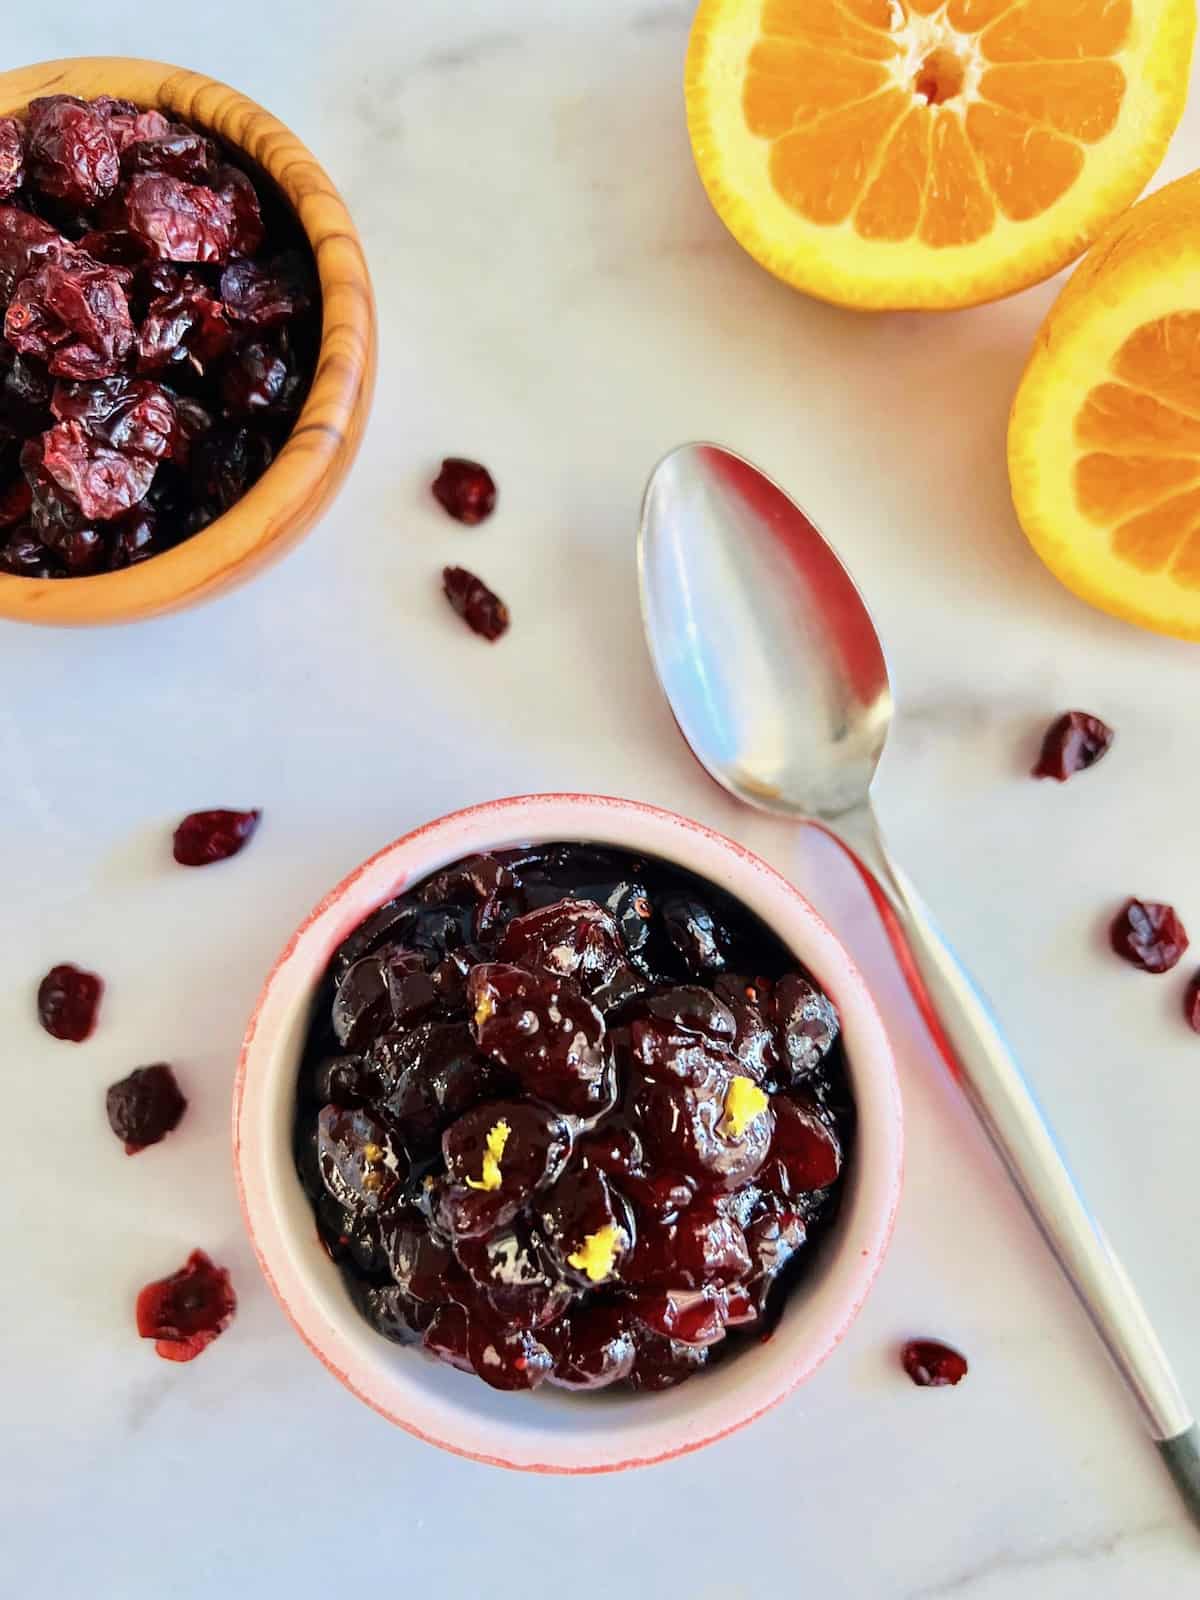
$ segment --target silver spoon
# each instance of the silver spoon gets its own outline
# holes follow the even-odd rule
[[[658,463],[646,489],[639,535],[639,565],[644,625],[656,672],[681,731],[701,765],[734,796],[760,810],[818,822],[847,850],[871,889],[916,1000],[951,1068],[1037,1224],[1130,1390],[1193,1518],[1200,1524],[1200,1432],[1135,1290],[1085,1202],[1010,1047],[973,982],[943,940],[914,888],[887,851],[872,809],[871,788],[892,719],[892,697],[885,654],[865,602],[839,559],[807,517],[781,489],[743,458],[712,444],[682,445]]]

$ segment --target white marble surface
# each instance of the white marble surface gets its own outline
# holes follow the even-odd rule
[[[383,360],[375,416],[358,469],[332,514],[287,563],[233,598],[152,626],[71,636],[2,630],[0,962],[5,1119],[0,1593],[57,1600],[419,1594],[514,1600],[536,1591],[747,1600],[796,1594],[831,1600],[1109,1600],[1200,1591],[1200,1547],[1093,1340],[931,1054],[857,889],[812,836],[741,813],[693,768],[657,696],[639,637],[630,543],[643,475],[673,442],[708,435],[752,454],[808,503],[867,587],[894,654],[905,709],[884,805],[901,856],[992,993],[1194,1397],[1200,1395],[1200,1254],[1196,1249],[1200,1044],[1177,1020],[1180,981],[1136,975],[1103,951],[1101,921],[1124,894],[1170,897],[1199,928],[1197,654],[1093,614],[1056,586],[1025,547],[1006,500],[1003,421],[1026,350],[1054,288],[946,319],[848,316],[792,295],[742,256],[711,215],[690,166],[678,90],[689,6],[632,0],[463,0],[451,5],[196,0],[153,21],[139,0],[6,8],[4,62],[91,51],[157,54],[228,77],[306,136],[341,184],[363,231],[379,294]],[[258,1276],[237,1215],[228,1150],[228,1099],[240,1031],[267,964],[301,914],[349,865],[432,814],[498,794],[553,786],[627,793],[691,813],[748,841],[806,886],[869,970],[903,1061],[910,1173],[895,1243],[875,1293],[839,1355],[791,1402],[728,1443],[651,1473],[582,1481],[524,1479],[465,1463],[410,1440],[363,1409],[303,1351]],[[198,1243],[232,1266],[242,1307],[230,1332],[194,1366],[171,1368],[132,1335],[132,1294]],[[193,1107],[170,1143],[128,1162],[104,1126],[103,1087],[137,1063],[175,1061]],[[81,1050],[45,1039],[31,1017],[35,977],[64,957],[100,969],[111,982],[101,1032]],[[267,818],[252,850],[231,868],[185,877],[168,862],[169,827],[186,809],[257,803]],[[1062,790],[1025,777],[1042,723],[1072,703],[1103,713],[1121,733],[1105,767]],[[482,455],[500,478],[503,508],[485,531],[462,532],[429,504],[424,485],[445,452]],[[514,610],[512,635],[493,651],[467,634],[437,599],[435,572],[460,557],[494,580]],[[971,1355],[970,1379],[955,1392],[918,1392],[896,1371],[894,1345],[916,1331],[946,1335]],[[1199,97],[1162,172],[1178,175],[1200,156]]]

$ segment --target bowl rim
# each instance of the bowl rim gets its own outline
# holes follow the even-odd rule
[[[699,822],[642,802],[593,794],[553,793],[509,797],[464,808],[418,827],[371,855],[322,898],[289,939],[266,980],[246,1030],[235,1077],[232,1124],[234,1173],[241,1213],[261,1271],[296,1332],[325,1368],[371,1409],[420,1440],[483,1464],[544,1474],[587,1475],[653,1465],[707,1447],[759,1418],[810,1377],[840,1343],[869,1295],[892,1238],[903,1179],[903,1111],[894,1054],[876,1004],[850,955],[805,897],[774,868],[743,846]],[[842,1208],[855,1214],[854,1239],[829,1240],[825,1258],[846,1283],[815,1337],[803,1338],[781,1326],[768,1344],[799,1346],[782,1377],[753,1402],[732,1401],[719,1424],[679,1436],[669,1423],[655,1447],[624,1453],[614,1445],[594,1459],[549,1459],[546,1451],[482,1448],[456,1418],[452,1427],[416,1420],[397,1404],[396,1384],[412,1390],[417,1410],[439,1410],[415,1398],[420,1385],[382,1371],[382,1361],[361,1363],[341,1329],[316,1306],[312,1280],[287,1248],[289,1232],[272,1203],[256,1118],[268,1087],[254,1078],[271,1070],[275,1041],[311,997],[336,945],[378,904],[471,850],[578,837],[583,841],[648,851],[688,867],[687,849],[720,858],[740,882],[722,885],[743,900],[752,879],[791,914],[787,935],[773,918],[765,919],[790,946],[799,927],[812,939],[804,961],[814,950],[837,966],[837,997],[846,1033],[855,1032],[852,1066],[860,1148],[868,1128],[875,1150],[871,1169],[858,1168],[855,1194]],[[356,889],[377,878],[368,905],[339,920],[338,912]],[[277,991],[301,957],[300,999],[278,1002]],[[343,1320],[357,1330],[366,1328],[347,1298]],[[274,1073],[295,1072],[295,1051]],[[618,831],[626,822],[639,832],[634,843]],[[653,834],[660,848],[645,843],[645,834]],[[379,1339],[380,1355],[394,1349]],[[711,869],[690,867],[713,878]]]
[[[53,625],[111,624],[140,619],[194,604],[278,558],[309,528],[345,475],[361,441],[374,385],[377,334],[373,292],[359,237],[340,193],[306,145],[272,113],[234,87],[202,73],[152,59],[120,56],[80,56],[45,61],[0,71],[0,115],[19,113],[40,93],[74,93],[85,99],[104,93],[161,109],[215,136],[269,176],[295,216],[312,250],[322,294],[321,336],[311,388],[287,438],[266,471],[236,503],[204,529],[149,560],[120,571],[70,579],[35,579],[0,573],[0,618]]]

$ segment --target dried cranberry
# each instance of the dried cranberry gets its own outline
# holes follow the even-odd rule
[[[223,165],[216,170],[212,182],[212,187],[229,208],[232,215],[231,254],[246,257],[255,255],[262,246],[265,233],[258,196],[250,177],[233,165]]]
[[[31,270],[47,261],[58,261],[71,247],[55,228],[24,210],[0,204],[0,306],[7,305],[16,287]]]
[[[76,420],[58,424],[43,436],[43,468],[75,502],[89,521],[111,519],[130,509],[144,497],[154,476],[155,463],[144,455],[122,453],[96,441]]]
[[[136,1325],[140,1337],[155,1340],[156,1353],[162,1358],[178,1362],[193,1360],[228,1327],[236,1311],[236,1300],[228,1271],[215,1265],[204,1251],[194,1249],[183,1268],[169,1277],[146,1285],[138,1295],[136,1305]]]
[[[235,418],[284,414],[297,408],[301,398],[301,378],[286,342],[270,338],[246,340],[235,348],[226,364],[222,379],[221,395],[226,416]]]
[[[20,123],[12,117],[1,117],[0,122],[0,198],[6,198],[22,185],[25,175],[24,131]]]
[[[432,485],[432,493],[446,511],[457,520],[467,525],[477,525],[488,517],[495,508],[497,493],[495,482],[485,467],[478,463],[464,458],[445,458],[441,470]]]
[[[113,570],[121,570],[140,563],[158,553],[164,546],[158,535],[158,523],[156,513],[142,504],[112,522],[109,532],[108,566]]]
[[[159,1142],[179,1124],[187,1105],[169,1065],[158,1064],[136,1070],[124,1079],[112,1085],[107,1091],[106,1108],[110,1126],[115,1135],[123,1141],[126,1154],[131,1155]]]
[[[29,435],[39,433],[52,424],[50,411],[51,381],[41,364],[18,354],[4,341],[0,340],[0,367],[4,370],[0,385],[0,421],[18,435]]]
[[[1157,974],[1165,973],[1176,965],[1189,946],[1189,938],[1173,907],[1166,904],[1130,899],[1112,921],[1110,935],[1113,951],[1142,970]]]
[[[207,285],[191,274],[186,274],[175,284],[151,299],[137,336],[137,365],[140,372],[156,371],[188,362],[203,371],[224,354],[230,343],[231,335],[223,306],[212,295]]]
[[[53,376],[92,380],[116,375],[133,345],[134,334],[124,287],[116,269],[78,256],[60,262],[48,261],[26,274],[19,282],[9,304],[4,325],[5,336],[17,350],[46,362]]]
[[[91,102],[92,108],[108,129],[119,155],[123,155],[133,144],[143,139],[160,137],[168,131],[171,125],[166,117],[156,109],[141,111],[133,102],[108,96],[100,96]]]
[[[206,183],[211,175],[213,163],[213,147],[211,141],[194,129],[178,124],[168,124],[160,131],[146,132],[130,141],[123,154],[122,167],[130,173],[162,173],[192,183]]]
[[[190,184],[165,173],[137,173],[131,178],[124,196],[127,225],[160,259],[184,262],[221,262],[231,253],[235,224],[233,207],[228,199],[205,185]]]
[[[89,383],[60,381],[55,385],[51,402],[54,415],[61,421],[76,421],[93,439],[118,451],[159,460],[170,453],[176,429],[175,407],[166,391],[155,382],[119,376]]]
[[[0,491],[0,528],[9,528],[25,522],[28,518],[31,510],[32,498],[29,481],[21,476],[14,479]]]
[[[108,265],[132,269],[139,267],[146,260],[146,248],[143,242],[127,230],[115,228],[88,231],[78,241],[79,249],[94,260]]]
[[[19,527],[12,532],[0,547],[0,570],[10,575],[22,577],[45,578],[55,575],[52,555],[50,551],[29,528]]]
[[[220,297],[230,318],[237,323],[258,328],[270,328],[288,322],[313,303],[313,290],[307,265],[300,253],[291,250],[266,263],[243,259],[232,260],[221,273]]]
[[[43,979],[39,987],[37,1000],[39,1019],[43,1028],[54,1037],[64,1041],[83,1042],[94,1032],[104,985],[99,977],[69,964],[61,964],[52,968]]]
[[[444,592],[452,607],[476,633],[493,642],[505,633],[510,623],[510,616],[507,606],[475,575],[460,567],[446,567],[443,571]]]
[[[601,1013],[585,999],[573,981],[550,974],[529,972],[503,963],[487,963],[472,969],[467,987],[474,1038],[483,1052],[518,1077],[526,1091],[571,1114],[592,1116],[612,1104],[614,1090],[611,1071],[604,1052],[605,1026]]]
[[[272,447],[266,437],[245,428],[234,429],[215,427],[195,443],[191,453],[191,474],[194,490],[203,505],[211,507],[213,514],[220,514],[236,503],[267,469],[272,459]]]
[[[1195,1032],[1200,1033],[1200,973],[1197,973],[1190,982],[1185,993],[1184,1004],[1184,1013],[1189,1025]]]
[[[1032,776],[1065,781],[1076,773],[1092,766],[1104,756],[1112,745],[1114,731],[1099,718],[1080,711],[1072,711],[1064,714],[1051,725],[1045,734],[1038,762],[1033,769]]]
[[[120,173],[117,149],[105,121],[92,106],[72,96],[58,95],[31,100],[28,109],[27,146],[30,177],[40,191],[79,207],[91,207],[115,189]]]
[[[220,809],[191,813],[175,829],[173,851],[175,861],[181,865],[199,867],[228,859],[241,851],[256,831],[262,814],[260,810],[240,811]]]
[[[399,1187],[407,1177],[408,1165],[402,1150],[398,1148],[389,1130],[364,1111],[327,1106],[320,1113],[317,1122],[317,1162],[322,1180],[333,1200],[352,1213],[360,1212],[373,1215],[383,1211],[398,1198]]]
[[[921,1387],[956,1386],[968,1372],[967,1358],[951,1348],[937,1341],[921,1339],[907,1342],[902,1348],[901,1360],[905,1370],[914,1383]]]

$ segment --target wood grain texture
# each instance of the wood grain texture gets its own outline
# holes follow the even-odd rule
[[[273,180],[299,219],[315,257],[322,295],[322,340],[312,386],[293,432],[265,474],[234,507],[184,543],[131,569],[86,578],[39,580],[0,575],[0,617],[35,623],[77,626],[131,621],[190,606],[250,577],[295,544],[328,506],[354,459],[362,437],[374,386],[377,335],[372,289],[360,241],[340,194],[306,147],[270,113],[229,86],[198,73],[154,61],[120,57],[92,57],[52,61],[0,73],[0,115],[20,114],[36,96],[67,92],[86,99],[105,93],[158,109],[213,134],[242,153]]]

